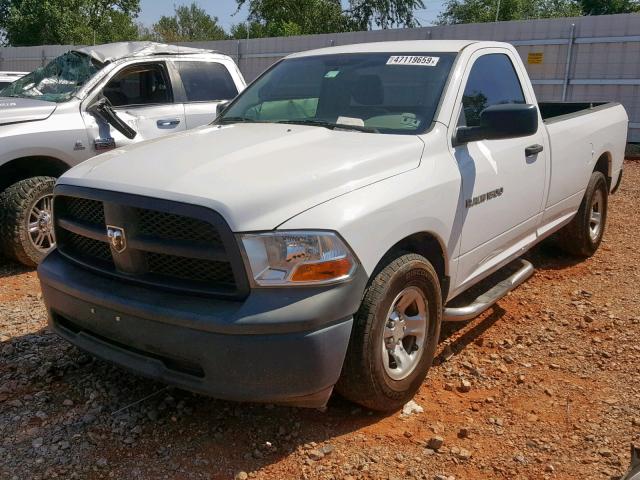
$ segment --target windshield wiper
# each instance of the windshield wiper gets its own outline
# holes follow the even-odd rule
[[[307,125],[314,126],[318,126],[330,129],[334,129],[349,130],[358,131],[368,133],[380,133],[376,128],[355,125],[336,123],[318,120],[302,119],[304,120],[290,120],[280,121],[276,123],[288,124]]]

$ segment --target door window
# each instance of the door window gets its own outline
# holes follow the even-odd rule
[[[473,65],[468,78],[462,101],[462,108],[458,124],[460,126],[480,126],[480,113],[488,107],[501,104],[525,104],[525,99],[519,79],[512,63],[508,56],[504,54],[488,54],[478,58]]]
[[[172,103],[172,96],[169,82],[164,69],[160,64],[142,64],[125,68],[109,81],[103,90],[103,94],[111,103],[114,107],[127,106],[161,104]]]
[[[177,63],[178,68],[184,87],[188,102],[201,102],[206,101],[229,100],[235,97],[238,92],[237,88],[229,72],[225,66],[219,63],[211,62],[206,62],[182,61]]]

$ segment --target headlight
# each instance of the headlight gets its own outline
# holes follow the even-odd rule
[[[331,283],[349,278],[355,270],[357,263],[353,255],[344,243],[336,234],[329,232],[290,231],[254,234],[244,234],[240,236],[247,259],[249,274],[259,286],[314,284]]]

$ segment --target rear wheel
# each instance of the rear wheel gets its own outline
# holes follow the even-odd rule
[[[596,252],[602,240],[606,223],[608,204],[608,186],[605,176],[600,172],[594,172],[591,177],[580,207],[576,215],[571,222],[559,231],[557,235],[559,246],[568,253],[576,256],[589,257]]]
[[[53,190],[56,178],[42,176],[29,178],[13,184],[0,194],[0,244],[5,255],[28,266],[36,266],[55,245],[53,226]]]
[[[413,397],[423,381],[432,363],[438,341],[442,312],[442,303],[440,285],[436,271],[426,258],[415,254],[404,254],[391,260],[375,275],[366,292],[360,308],[355,317],[349,348],[341,376],[336,388],[338,392],[348,399],[373,410],[388,411],[397,410]]]

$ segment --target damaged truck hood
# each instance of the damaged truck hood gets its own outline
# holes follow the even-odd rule
[[[55,111],[57,104],[53,102],[49,102],[35,99],[10,97],[0,97],[0,125],[12,124],[17,123],[33,121],[45,120]]]
[[[121,148],[94,158],[74,168],[61,177],[59,183],[154,197],[201,205],[215,210],[222,214],[235,232],[274,229],[288,219],[323,202],[370,184],[415,168],[419,165],[425,143],[418,136],[373,134],[309,126],[247,123],[209,126]]]

